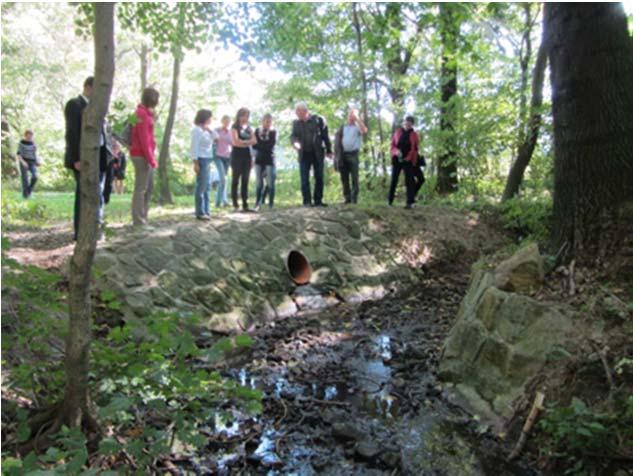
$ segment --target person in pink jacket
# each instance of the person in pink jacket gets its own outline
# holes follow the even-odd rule
[[[401,170],[404,170],[407,197],[406,208],[411,209],[415,200],[416,186],[414,171],[418,161],[419,137],[414,128],[415,119],[411,116],[407,116],[402,126],[395,131],[392,137],[391,144],[392,169],[391,182],[388,198],[388,204],[392,206]]]
[[[141,104],[137,105],[136,114],[137,121],[132,130],[132,137],[130,149],[130,157],[135,170],[135,180],[132,204],[132,216],[134,225],[143,225],[147,224],[149,206],[151,198],[153,169],[157,168],[157,162],[155,156],[154,117],[154,108],[158,105],[159,93],[153,88],[149,87],[142,92]]]

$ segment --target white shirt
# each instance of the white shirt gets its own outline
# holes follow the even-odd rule
[[[213,149],[213,143],[218,137],[215,131],[206,130],[197,125],[191,129],[191,143],[190,156],[193,161],[197,160],[200,158],[214,158]]]

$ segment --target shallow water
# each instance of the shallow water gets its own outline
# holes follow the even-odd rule
[[[438,321],[418,322],[412,327],[407,319],[403,328],[376,329],[376,324],[367,325],[361,320],[345,321],[337,311],[329,310],[298,317],[262,329],[257,357],[239,367],[226,369],[225,376],[234,378],[244,386],[261,390],[264,394],[264,413],[256,418],[234,410],[225,412],[207,425],[214,442],[184,471],[190,474],[254,474],[272,476],[325,474],[334,476],[343,475],[507,475],[526,476],[534,473],[517,465],[506,465],[503,455],[466,430],[468,418],[442,398],[442,388],[434,373],[441,335]],[[379,308],[381,316],[386,312]]]

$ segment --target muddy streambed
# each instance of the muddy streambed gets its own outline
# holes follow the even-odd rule
[[[468,278],[460,272],[442,276],[429,276],[417,286],[399,295],[357,305],[342,304],[328,310],[304,312],[287,319],[266,324],[253,332],[255,344],[248,353],[223,369],[223,374],[264,392],[263,413],[255,418],[228,406],[202,429],[210,443],[195,457],[175,462],[181,474],[344,475],[356,474],[377,475],[411,474],[416,475],[531,475],[531,469],[505,463],[505,455],[472,418],[446,401],[445,390],[435,375],[442,343],[455,315]]]

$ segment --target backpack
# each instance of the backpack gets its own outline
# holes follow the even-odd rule
[[[132,140],[133,128],[136,124],[138,120],[135,113],[128,116],[124,123],[122,128],[118,134],[114,133],[113,135],[121,145],[129,149],[132,144]]]

